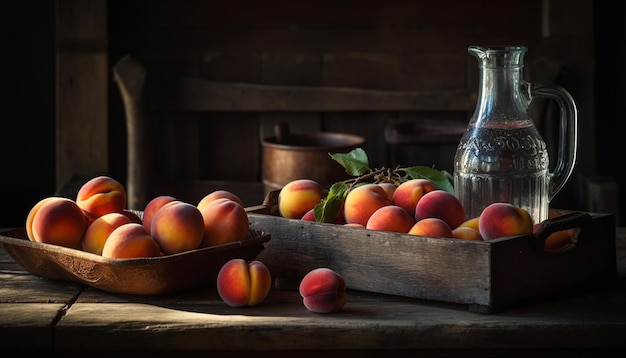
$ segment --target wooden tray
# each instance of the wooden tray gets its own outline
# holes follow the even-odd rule
[[[296,289],[298,283],[307,272],[317,267],[330,267],[344,276],[347,287],[352,289],[468,305],[470,311],[484,313],[496,312],[507,306],[544,295],[575,287],[609,283],[616,277],[615,216],[611,214],[583,213],[559,210],[563,217],[574,217],[580,214],[588,219],[579,229],[575,221],[550,219],[541,234],[511,237],[482,242],[428,237],[354,228],[331,224],[288,219],[277,216],[277,190],[267,194],[263,204],[247,208],[251,225],[254,229],[272,232],[272,240],[258,258],[270,268],[277,284],[287,289]],[[576,245],[560,252],[547,252],[543,250],[543,240],[551,232],[575,227],[578,232]]]
[[[251,230],[249,236],[246,240],[159,257],[128,259],[112,259],[79,250],[53,245],[29,241],[24,228],[0,233],[0,241],[9,255],[29,273],[47,279],[78,282],[106,291],[125,294],[154,295],[166,294],[184,290],[203,285],[214,284],[220,267],[229,260],[234,258],[253,259],[264,249],[264,245],[270,238],[270,234],[256,230]]]

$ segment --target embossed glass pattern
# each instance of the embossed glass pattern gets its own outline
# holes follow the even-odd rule
[[[483,47],[470,46],[467,51],[479,60],[480,83],[476,108],[467,129],[458,146],[454,161],[454,177],[455,193],[466,209],[468,217],[477,217],[486,206],[494,202],[508,202],[528,210],[536,223],[547,219],[549,203],[571,175],[576,160],[577,140],[577,113],[575,103],[567,91],[560,87],[531,84],[523,80],[523,58],[527,49],[522,46]],[[562,121],[559,153],[554,172],[549,172],[549,159],[545,143],[528,113],[527,109],[533,96],[544,97],[555,100],[559,105]]]

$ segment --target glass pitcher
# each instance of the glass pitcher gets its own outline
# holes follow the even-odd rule
[[[528,210],[535,224],[548,218],[549,203],[562,188],[572,174],[576,162],[577,150],[577,107],[571,95],[562,87],[528,83],[523,80],[523,61],[527,48],[522,46],[502,46],[492,47],[468,46],[468,53],[479,60],[479,84],[477,104],[468,126],[457,148],[454,160],[454,183],[456,195],[465,207],[468,217],[478,217],[484,208],[493,202],[507,202]],[[543,97],[556,101],[560,110],[560,128],[557,158],[553,171],[549,169],[550,162],[545,143],[528,112],[528,107],[533,97]]]

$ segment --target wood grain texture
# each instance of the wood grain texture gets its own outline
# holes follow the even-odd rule
[[[57,151],[57,187],[68,181],[75,175],[94,175],[109,172],[109,141],[108,130],[109,112],[108,108],[109,68],[107,49],[107,30],[106,1],[82,1],[64,0],[57,3],[57,89],[56,93],[57,103],[56,135]]]
[[[268,266],[284,288],[295,289],[306,273],[317,267],[330,267],[345,277],[347,286],[352,289],[469,305],[472,311],[496,312],[510,304],[575,287],[595,284],[604,285],[611,283],[616,277],[615,254],[615,219],[613,215],[594,214],[591,225],[581,227],[576,246],[568,251],[556,253],[535,249],[532,235],[480,242],[437,238],[353,228],[330,224],[287,219],[274,215],[277,191],[268,194],[265,204],[248,210],[252,227],[272,233],[273,239],[259,256]]]
[[[399,357],[551,357],[591,357],[622,356],[626,349],[624,334],[626,327],[626,281],[624,274],[626,231],[618,227],[616,242],[619,276],[612,285],[574,289],[524,301],[496,314],[487,315],[470,312],[465,305],[366,292],[350,289],[344,311],[329,315],[314,314],[306,310],[297,291],[273,288],[266,300],[259,306],[232,308],[220,300],[215,286],[210,285],[179,293],[151,297],[110,293],[87,286],[65,284],[32,276],[12,260],[0,244],[0,344],[6,354],[33,352],[61,354],[67,357],[102,357],[130,352],[153,357],[170,357],[174,353],[192,357],[239,357],[268,354],[277,357],[378,357],[388,355]]]

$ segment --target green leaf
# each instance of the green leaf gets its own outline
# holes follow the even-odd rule
[[[345,199],[350,189],[350,185],[345,182],[337,182],[332,185],[330,189],[329,188],[328,196],[333,196],[337,197],[341,199]]]
[[[314,209],[314,215],[317,222],[330,222],[336,218],[341,208],[341,202],[340,198],[336,197],[331,197],[316,205]]]
[[[357,148],[347,153],[339,153],[333,154],[329,153],[332,159],[336,161],[340,164],[346,169],[346,173],[352,176],[360,176],[369,171],[369,162],[366,152],[361,148]]]
[[[342,182],[337,182],[332,185],[328,192],[327,196],[318,204],[314,208],[314,216],[317,222],[331,222],[338,214],[341,209],[341,205],[349,191],[349,185]]]
[[[430,167],[424,166],[414,166],[412,167],[403,168],[408,177],[413,179],[417,179],[421,178],[430,180],[434,183],[441,189],[449,192],[454,194],[453,179],[452,175],[444,170],[438,170]]]

